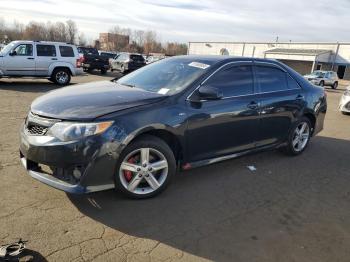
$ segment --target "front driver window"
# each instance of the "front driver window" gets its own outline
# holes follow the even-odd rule
[[[211,77],[205,84],[218,88],[222,92],[224,97],[229,97],[247,95],[253,94],[254,90],[253,74],[252,70],[252,66],[248,65],[243,65],[239,66],[234,66],[220,71]]]
[[[22,44],[18,46],[13,50],[16,51],[16,55],[19,56],[32,56],[33,54],[33,46],[30,44]]]

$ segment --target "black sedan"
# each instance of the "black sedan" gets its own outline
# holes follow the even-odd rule
[[[181,56],[155,62],[117,80],[71,86],[45,94],[34,101],[21,129],[20,157],[29,174],[34,178],[46,184],[70,193],[84,193],[113,188],[131,197],[142,198],[154,196],[165,188],[178,169],[188,169],[240,156],[249,153],[272,148],[280,148],[288,154],[293,156],[301,154],[306,148],[312,136],[322,130],[327,107],[325,90],[312,85],[292,69],[279,62],[261,59],[219,56]]]

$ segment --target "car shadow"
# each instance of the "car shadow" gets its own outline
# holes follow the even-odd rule
[[[57,89],[61,87],[47,80],[25,80],[16,80],[18,79],[11,80],[7,79],[6,82],[4,80],[0,79],[0,90],[16,91],[21,92],[36,92],[40,93],[41,92],[45,92]]]
[[[171,186],[161,194],[154,198],[146,200],[135,200],[127,199],[112,190],[80,196],[68,195],[72,203],[85,215],[109,227],[129,235],[155,240],[194,255],[216,261],[271,261],[271,257],[264,257],[270,253],[281,261],[286,260],[286,253],[293,253],[295,258],[301,251],[293,249],[296,234],[314,220],[321,222],[320,214],[324,215],[325,203],[337,202],[337,208],[329,207],[327,213],[339,212],[341,205],[347,206],[349,202],[339,200],[339,194],[348,192],[348,172],[350,165],[346,153],[350,147],[350,141],[318,136],[314,139],[303,155],[296,157],[288,157],[277,151],[269,151],[179,173],[172,182]],[[317,245],[322,236],[310,236],[306,243],[314,241]],[[250,165],[256,167],[257,171],[251,171],[246,167]],[[329,182],[333,182],[333,190],[327,190]],[[327,223],[331,223],[330,218],[326,217]],[[308,203],[305,211],[303,203]],[[307,260],[308,252],[303,259]]]

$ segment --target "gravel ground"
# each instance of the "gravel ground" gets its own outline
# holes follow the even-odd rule
[[[0,87],[0,244],[15,241],[20,237],[28,241],[29,252],[35,255],[37,261],[202,261],[206,260],[223,261],[316,261],[349,261],[350,247],[350,116],[339,114],[337,107],[344,85],[335,91],[327,89],[329,105],[324,131],[314,138],[306,152],[302,156],[290,158],[274,151],[252,155],[181,173],[173,180],[173,184],[162,194],[154,199],[138,201],[126,199],[112,190],[83,196],[68,195],[40,183],[28,176],[20,164],[18,156],[18,129],[28,111],[31,101],[40,95],[57,87],[46,80],[2,80]],[[97,74],[73,78],[74,83],[112,79],[112,75],[101,76]],[[254,165],[258,170],[254,172],[247,169],[247,165]]]

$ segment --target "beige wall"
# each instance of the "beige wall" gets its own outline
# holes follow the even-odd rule
[[[314,63],[307,61],[300,61],[282,60],[278,60],[292,68],[299,73],[303,75],[308,74],[310,73],[312,69],[312,64]]]

